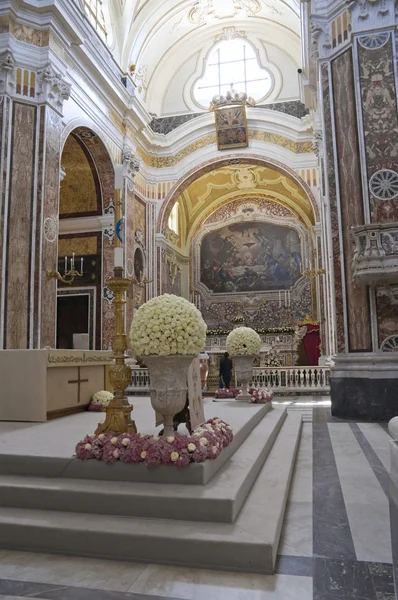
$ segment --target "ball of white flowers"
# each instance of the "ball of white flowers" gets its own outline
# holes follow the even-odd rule
[[[136,356],[140,357],[154,355],[196,355],[205,347],[207,326],[199,310],[191,303],[184,298],[173,295],[166,294],[152,299],[140,307],[136,313],[132,322],[130,332],[131,346]]]
[[[247,355],[255,355],[259,353],[262,344],[260,336],[251,328],[245,327],[239,327],[230,332],[227,338],[226,343],[227,350],[232,356]]]
[[[105,406],[109,405],[110,401],[114,398],[114,395],[110,392],[104,390],[102,391],[96,392],[92,397],[92,403],[97,404]]]

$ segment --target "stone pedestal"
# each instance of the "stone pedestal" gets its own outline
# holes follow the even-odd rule
[[[340,418],[347,419],[373,421],[388,421],[397,414],[398,355],[391,353],[365,353],[363,354],[342,354],[336,356],[334,366],[331,370],[331,389],[332,415]]]

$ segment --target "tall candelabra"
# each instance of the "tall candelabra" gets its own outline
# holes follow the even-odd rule
[[[126,303],[125,294],[132,284],[142,287],[149,283],[147,279],[139,281],[134,278],[125,278],[123,268],[124,254],[121,236],[115,233],[114,241],[115,251],[115,260],[114,277],[106,283],[114,295],[113,303],[115,314],[115,332],[112,345],[114,362],[109,369],[109,377],[114,390],[114,397],[107,408],[105,422],[99,424],[95,434],[110,432],[119,435],[124,433],[137,434],[136,424],[131,418],[133,406],[129,404],[126,394],[126,389],[130,383],[131,375],[131,370],[125,363],[127,356],[127,336],[125,330],[124,308]],[[123,217],[122,208],[121,191],[117,188],[115,202],[115,232],[120,232]]]

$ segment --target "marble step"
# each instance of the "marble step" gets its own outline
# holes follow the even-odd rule
[[[56,478],[41,478],[0,475],[0,506],[35,509],[93,513],[153,518],[219,522],[234,522],[250,490],[270,451],[287,415],[286,409],[275,409],[267,414],[254,429],[228,462],[220,470],[207,485],[199,488],[191,485],[116,482],[92,481]]]
[[[228,411],[236,415],[237,409],[242,417],[242,421],[238,426],[234,425],[234,437],[230,445],[214,460],[198,464],[193,464],[183,469],[171,469],[166,466],[148,470],[144,464],[135,465],[134,469],[129,465],[119,462],[114,464],[111,468],[103,462],[94,460],[84,461],[73,458],[70,454],[66,456],[55,456],[41,453],[37,455],[32,455],[27,447],[25,455],[18,448],[18,453],[0,453],[0,475],[22,475],[32,477],[55,477],[71,479],[157,483],[162,484],[206,485],[212,478],[234,454],[250,433],[273,407],[269,404],[259,405],[230,401],[224,414],[228,415]]]
[[[301,428],[301,415],[288,415],[267,459],[235,523],[218,523],[139,518],[2,507],[0,514],[0,548],[86,556],[206,568],[238,570],[248,572],[272,573],[274,569],[283,520]]]

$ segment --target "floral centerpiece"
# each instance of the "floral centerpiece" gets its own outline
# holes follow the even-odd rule
[[[191,303],[184,298],[166,294],[152,299],[140,307],[136,313],[131,325],[130,336],[131,344],[135,355],[145,360],[150,376],[150,391],[152,406],[163,421],[166,437],[173,434],[173,416],[181,411],[184,407],[186,402],[187,382],[187,372],[192,361],[205,345],[207,327],[199,310]]]
[[[268,389],[256,389],[252,388],[248,391],[251,396],[250,403],[261,404],[265,404],[268,402],[272,402],[272,401],[274,394],[272,390]]]
[[[76,445],[76,455],[78,459],[85,460],[95,459],[109,463],[119,461],[129,464],[143,463],[149,468],[158,467],[164,465],[169,466],[184,467],[192,463],[197,463],[216,459],[224,448],[230,444],[233,438],[233,430],[228,424],[218,418],[208,420],[203,426],[196,429],[191,436],[166,436],[161,437],[149,435],[131,434],[123,434],[116,437],[112,434],[88,435]]]
[[[252,328],[244,327],[240,327],[230,332],[228,336],[226,342],[227,351],[235,358],[235,367],[238,378],[242,385],[242,392],[238,397],[239,400],[250,400],[250,396],[247,392],[247,388],[252,376],[254,358],[260,351],[262,342],[260,337]]]
[[[106,410],[109,404],[114,397],[114,395],[110,392],[104,390],[95,393],[92,397],[91,401],[88,407],[88,410],[94,412],[102,412]]]

